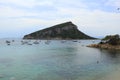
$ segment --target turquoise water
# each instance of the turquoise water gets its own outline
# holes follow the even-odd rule
[[[39,41],[39,44],[32,44],[36,41],[34,40],[27,40],[28,43],[23,45],[21,42],[21,40],[16,40],[12,42],[12,40],[9,41],[11,41],[10,45],[7,45],[5,41],[7,41],[5,39],[1,39],[0,42],[0,80],[111,80],[109,79],[113,80],[114,79],[109,78],[111,75],[114,76],[114,75],[119,73],[120,75],[120,52],[118,51],[103,50],[99,49],[86,47],[86,45],[90,44],[97,43],[100,41],[98,40],[94,40],[96,41],[90,40],[86,40],[70,41],[51,40],[50,42],[46,43],[46,40],[43,40]],[[117,75],[117,78],[114,80],[118,80],[120,79]],[[111,77],[114,78],[116,78],[115,77]],[[113,74],[110,73],[115,73]]]

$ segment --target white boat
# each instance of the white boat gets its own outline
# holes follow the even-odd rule
[[[40,44],[39,43],[38,41],[36,41],[32,43],[36,44]]]

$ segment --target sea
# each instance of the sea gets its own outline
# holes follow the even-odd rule
[[[108,50],[101,49],[95,48],[85,47],[90,44],[95,44],[100,42],[100,40],[31,40],[13,39],[0,39],[0,80],[120,80],[120,51]]]

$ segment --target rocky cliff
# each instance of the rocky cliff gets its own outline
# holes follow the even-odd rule
[[[94,38],[89,36],[78,30],[77,26],[71,22],[67,22],[65,23],[59,24],[45,29],[34,32],[30,34],[25,35],[23,39],[94,39]]]

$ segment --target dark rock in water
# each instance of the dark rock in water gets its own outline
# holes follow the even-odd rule
[[[0,78],[4,78],[4,75],[0,74]]]
[[[71,22],[67,22],[65,23],[59,24],[45,29],[37,31],[27,35],[25,35],[23,39],[96,39],[94,38],[89,36],[78,30],[77,26]]]

